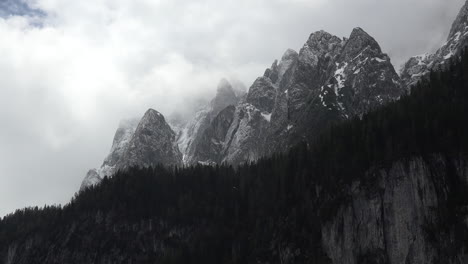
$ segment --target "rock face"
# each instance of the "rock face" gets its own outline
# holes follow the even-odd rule
[[[182,165],[182,156],[176,143],[176,135],[166,122],[164,117],[158,112],[150,108],[145,114],[141,120],[135,119],[125,120],[121,122],[115,134],[112,147],[110,153],[105,159],[102,166],[97,169],[92,169],[88,172],[81,185],[81,190],[100,182],[104,176],[113,176],[114,173],[132,166],[143,167],[153,166],[158,164],[171,165]]]
[[[149,109],[145,114],[139,123],[118,164],[116,169],[126,169],[133,166],[140,167],[148,167],[160,164],[169,166],[180,165],[182,164],[182,156],[177,145],[175,133],[167,123],[163,115],[155,110]]]
[[[432,69],[436,70],[444,66],[452,58],[460,54],[460,53],[468,44],[468,0],[460,11],[452,26],[446,43],[433,54],[426,54],[413,57],[406,62],[401,71],[401,77],[405,85],[409,88],[428,75]]]
[[[216,117],[221,111],[227,107],[236,105],[239,100],[231,84],[223,78],[217,86],[217,92],[215,98],[210,103],[210,104],[198,112],[193,120],[187,123],[187,124],[181,131],[178,136],[178,143],[180,151],[183,153],[183,163],[188,165],[200,162],[211,162],[206,160],[207,156],[201,153],[207,153],[211,152],[216,153],[218,149],[205,149],[212,144],[203,140],[208,140],[208,138],[204,137],[205,132]],[[237,92],[242,95],[242,88],[239,88]],[[209,156],[213,156],[211,153]],[[212,127],[211,129],[216,129]]]
[[[358,263],[410,263],[414,264],[433,263],[463,263],[463,259],[468,260],[455,242],[454,233],[450,232],[440,232],[432,229],[442,226],[448,215],[444,209],[450,196],[451,184],[451,177],[457,177],[467,182],[467,165],[465,157],[449,160],[439,155],[434,155],[429,158],[416,157],[406,161],[395,162],[389,169],[368,172],[372,182],[363,181],[354,183],[347,202],[342,205],[331,219],[322,226],[322,239],[324,248],[334,264],[345,263],[353,264]],[[454,252],[449,256],[440,255],[447,250]]]
[[[198,145],[194,150],[194,157],[196,157],[199,163],[207,165],[218,164],[223,161],[219,158],[223,156],[223,145],[227,131],[231,125],[233,121],[235,109],[235,106],[232,105],[227,107],[218,114],[209,125],[203,133]]]
[[[126,148],[128,147],[129,143],[133,136],[138,125],[139,121],[138,119],[130,119],[121,121],[117,130],[114,137],[112,146],[109,155],[105,159],[101,167],[97,169],[92,169],[88,172],[81,185],[81,189],[94,185],[100,182],[104,176],[110,176],[114,174],[117,165],[121,159]]]
[[[340,39],[324,31],[314,32],[299,53],[298,58],[289,68],[279,83],[275,83],[278,88],[276,105],[273,111],[269,138],[269,142],[279,142],[266,149],[266,154],[271,154],[280,150],[286,146],[289,147],[301,140],[308,140],[318,134],[324,128],[335,122],[357,116],[361,116],[371,110],[399,98],[405,92],[387,54],[383,54],[378,43],[361,28],[355,28],[352,32],[349,39]]]

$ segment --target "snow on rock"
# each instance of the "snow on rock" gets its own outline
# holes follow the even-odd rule
[[[337,97],[339,94],[339,90],[345,86],[344,84],[346,79],[346,76],[345,71],[348,65],[348,63],[346,62],[344,63],[343,63],[341,67],[336,70],[334,74],[334,78],[336,79],[337,83],[337,85],[335,85],[334,90]],[[337,66],[339,65],[337,62]]]
[[[261,113],[262,117],[268,122],[272,121],[271,120],[271,117],[272,113]]]

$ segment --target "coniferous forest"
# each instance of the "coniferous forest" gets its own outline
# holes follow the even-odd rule
[[[80,192],[65,206],[47,206],[43,208],[26,208],[4,217],[0,222],[0,259],[7,259],[13,250],[22,251],[20,263],[280,263],[290,259],[295,263],[330,263],[322,244],[321,226],[335,215],[340,206],[350,201],[349,188],[357,181],[373,184],[373,171],[389,168],[394,162],[408,160],[415,157],[430,161],[436,153],[450,164],[452,160],[468,156],[468,54],[464,51],[459,60],[455,60],[446,68],[430,74],[429,79],[421,82],[399,100],[370,113],[331,127],[311,142],[305,142],[287,152],[234,168],[226,165],[179,168],[158,167],[142,169],[134,168],[104,179],[100,184]],[[440,245],[441,256],[451,256],[450,251],[467,246],[468,230],[464,222],[468,214],[468,183],[456,175],[454,166],[448,166],[444,182],[450,191],[444,207],[437,209],[441,220],[439,225],[427,227],[427,237],[437,244],[440,237],[451,235],[450,245]],[[387,263],[370,261],[364,258],[361,263]]]

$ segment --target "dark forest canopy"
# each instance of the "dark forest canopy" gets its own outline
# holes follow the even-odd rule
[[[170,168],[159,167],[142,169],[134,168],[103,180],[99,185],[80,192],[65,207],[51,206],[21,209],[0,220],[0,259],[8,254],[9,247],[13,241],[20,243],[36,236],[41,242],[29,257],[29,263],[40,263],[51,249],[86,263],[102,256],[112,262],[121,261],[171,263],[234,263],[250,263],[258,260],[276,262],[285,254],[293,254],[298,262],[328,263],[321,246],[320,225],[332,215],[338,205],[346,201],[348,188],[353,181],[362,179],[371,168],[386,168],[396,161],[418,156],[428,158],[435,153],[448,157],[468,154],[468,55],[463,51],[461,58],[442,71],[430,73],[430,78],[413,87],[412,92],[399,100],[361,117],[355,118],[330,128],[313,142],[301,144],[288,152],[234,168],[228,165],[214,166],[196,166],[185,168]],[[456,225],[468,212],[459,209],[468,204],[467,187],[461,182],[454,179],[452,196],[444,212],[448,225]],[[153,245],[163,245],[165,254],[145,248],[151,239]],[[279,250],[286,245],[300,249],[300,252],[286,252]],[[466,226],[458,231],[461,242],[467,235]]]

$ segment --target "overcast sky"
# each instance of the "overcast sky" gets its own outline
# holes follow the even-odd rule
[[[99,166],[110,148],[114,132],[120,119],[142,115],[147,108],[152,107],[167,115],[195,97],[212,95],[219,79],[225,76],[241,80],[248,86],[277,58],[288,48],[299,50],[311,32],[323,29],[340,37],[348,37],[353,27],[359,26],[376,38],[398,68],[410,56],[432,51],[444,42],[453,20],[465,0],[79,0],[38,0],[27,2],[29,6],[14,0],[0,0],[0,216],[20,207],[67,202],[78,189],[88,169]]]

